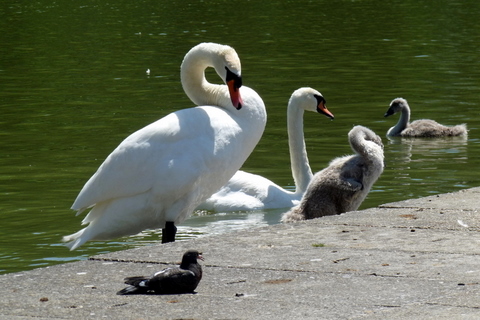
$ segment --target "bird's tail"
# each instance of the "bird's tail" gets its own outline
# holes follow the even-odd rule
[[[134,286],[147,287],[149,278],[144,276],[134,276],[132,277],[128,277],[124,279],[124,283],[127,284]]]
[[[86,228],[83,229],[73,234],[66,236],[64,236],[62,240],[63,242],[67,242],[65,245],[72,251],[74,250],[83,244],[87,241],[86,237],[82,237],[86,229]]]
[[[125,284],[129,284],[129,286],[117,292],[117,295],[139,294],[146,293],[147,293],[149,289],[148,284],[148,278],[143,276],[136,276],[132,277],[128,277],[124,279],[125,283]]]
[[[117,292],[117,295],[123,295],[138,294],[142,294],[147,292],[144,288],[132,286],[129,286]]]

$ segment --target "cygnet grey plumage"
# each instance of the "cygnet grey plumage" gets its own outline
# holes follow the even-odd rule
[[[396,113],[401,112],[401,115],[397,124],[389,129],[386,136],[416,137],[436,137],[459,136],[464,136],[468,133],[466,125],[462,124],[454,126],[445,126],[433,120],[425,119],[417,120],[409,123],[410,117],[410,108],[406,99],[400,98],[396,98],[391,103],[384,117],[387,117]]]
[[[383,172],[384,162],[383,144],[381,138],[368,128],[361,126],[355,126],[348,134],[350,145],[355,154],[337,158],[331,161],[328,167],[315,174],[308,187],[306,192],[303,197],[300,204],[283,215],[282,222],[290,222],[315,218],[330,215],[334,215],[356,210],[366,197],[372,186]]]

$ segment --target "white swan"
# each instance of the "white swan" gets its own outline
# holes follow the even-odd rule
[[[320,92],[311,88],[300,88],[293,92],[288,103],[287,114],[287,123],[292,173],[296,187],[295,192],[286,190],[264,177],[239,170],[223,187],[204,202],[197,209],[221,212],[255,210],[292,207],[299,202],[313,175],[308,160],[303,131],[303,115],[305,110],[321,113],[333,119],[334,117],[326,107],[326,101]]]
[[[234,49],[228,46],[211,43],[202,43],[191,49],[184,58],[181,68],[182,85],[189,98],[196,104],[204,106],[180,110],[170,114],[127,137],[108,157],[82,189],[72,207],[79,214],[88,208],[93,207],[83,221],[87,227],[63,239],[72,250],[90,240],[104,240],[137,233],[145,229],[163,228],[162,242],[175,241],[176,225],[186,219],[196,207],[228,181],[243,164],[262,136],[266,122],[265,104],[255,91],[242,85],[240,61]],[[227,85],[218,85],[207,82],[204,72],[207,67],[214,67],[217,73]]]
[[[387,136],[416,137],[435,137],[458,136],[466,136],[468,131],[466,125],[462,124],[450,127],[442,125],[433,120],[426,119],[418,120],[409,123],[410,117],[410,108],[406,100],[402,98],[396,98],[391,103],[387,111],[384,116],[387,117],[401,111],[401,115],[396,125],[388,130]]]
[[[299,205],[293,208],[282,216],[282,222],[291,222],[300,220],[311,219],[328,215],[334,215],[356,210],[364,200],[374,183],[379,177],[383,171],[384,165],[384,160],[383,145],[380,137],[371,130],[362,126],[355,126],[348,134],[350,144],[352,149],[356,154],[340,157],[333,160],[328,167],[315,174],[310,183]]]

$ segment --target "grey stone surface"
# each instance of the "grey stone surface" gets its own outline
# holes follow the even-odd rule
[[[480,319],[480,218],[477,211],[480,187],[458,192],[386,204],[370,209],[293,224],[254,228],[249,230],[162,245],[151,246],[95,256],[89,260],[0,276],[4,286],[0,293],[0,319],[300,319]],[[125,276],[148,275],[178,261],[184,251],[191,248],[204,252],[204,277],[198,286],[196,294],[117,296],[116,292],[124,287],[122,280]]]

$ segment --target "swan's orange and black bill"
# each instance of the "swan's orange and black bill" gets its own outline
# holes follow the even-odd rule
[[[226,66],[225,68],[227,72],[226,77],[226,81],[229,91],[231,101],[234,107],[238,110],[242,109],[243,101],[241,97],[239,88],[242,86],[242,78],[229,70]]]
[[[328,117],[333,120],[334,119],[334,115],[327,109],[323,101],[318,104],[317,109],[318,112],[323,114],[327,116]]]
[[[334,119],[334,115],[326,108],[326,101],[324,97],[320,95],[314,94],[315,99],[316,97],[317,103],[317,112],[325,115],[331,119],[333,120]]]

